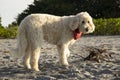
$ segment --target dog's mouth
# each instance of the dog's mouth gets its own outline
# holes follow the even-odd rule
[[[82,33],[78,28],[73,31],[74,40],[76,40],[81,37]]]

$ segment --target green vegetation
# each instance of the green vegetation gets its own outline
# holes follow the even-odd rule
[[[19,27],[15,26],[13,27],[8,27],[6,28],[0,27],[0,38],[15,38],[17,33],[17,28]]]
[[[17,31],[18,27],[17,22],[13,21],[15,22],[12,22],[12,23],[7,26],[9,27],[4,27],[1,25],[0,26],[0,38],[15,38],[17,34]],[[0,23],[1,24],[1,20]],[[1,18],[1,17],[0,16],[0,18]]]
[[[101,19],[94,19],[94,23],[96,27],[95,32],[92,34],[97,35],[120,35],[120,18],[115,18],[105,19],[99,18]]]

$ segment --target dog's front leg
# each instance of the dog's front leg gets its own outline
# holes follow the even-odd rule
[[[61,64],[66,66],[69,65],[67,59],[67,58],[70,54],[70,52],[68,48],[68,45],[58,45],[57,48],[58,46],[58,50],[60,57],[60,62]]]

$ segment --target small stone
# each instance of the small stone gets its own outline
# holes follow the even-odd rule
[[[2,58],[6,59],[10,59],[10,56],[5,56]]]
[[[87,76],[91,77],[91,78],[95,77],[93,76],[88,72],[83,73]]]

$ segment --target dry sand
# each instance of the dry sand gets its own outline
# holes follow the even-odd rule
[[[120,35],[118,36],[95,36],[81,37],[74,45],[70,47],[71,54],[68,60],[70,65],[71,66],[66,67],[60,66],[58,62],[59,59],[58,54],[56,47],[56,46],[46,43],[44,45],[42,49],[42,52],[40,57],[39,64],[40,71],[36,73],[36,72],[24,69],[23,65],[22,64],[22,59],[13,60],[11,56],[9,55],[9,51],[8,47],[15,47],[16,43],[16,40],[14,39],[0,39],[0,80],[120,80]],[[103,61],[99,63],[92,61],[85,61],[82,59],[88,55],[88,51],[86,51],[86,47],[89,47],[87,46],[99,47],[107,49],[112,52],[114,52],[114,54],[112,54],[112,59],[111,57],[110,61]]]

